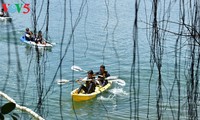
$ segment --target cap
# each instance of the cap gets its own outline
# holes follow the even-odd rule
[[[104,68],[105,70],[105,66],[103,65],[101,65],[100,68]]]
[[[94,70],[90,70],[86,73],[90,74],[94,74],[93,71]]]

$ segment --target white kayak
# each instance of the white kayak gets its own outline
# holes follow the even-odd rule
[[[12,18],[10,17],[0,17],[0,21],[7,22],[11,22],[12,20]]]
[[[53,47],[53,45],[49,43],[43,44],[38,44],[32,41],[30,41],[26,40],[25,36],[23,36],[20,38],[21,42],[25,43],[29,45],[40,47]]]

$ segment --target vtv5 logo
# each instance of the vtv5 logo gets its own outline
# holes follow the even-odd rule
[[[30,4],[26,3],[28,4],[2,4],[2,8],[4,9],[4,12],[15,13],[16,12],[26,14],[30,12]]]

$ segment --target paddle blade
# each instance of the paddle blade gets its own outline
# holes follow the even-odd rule
[[[124,80],[120,79],[116,79],[111,81],[114,82],[119,85],[123,87],[124,85],[125,87],[126,83]]]
[[[70,80],[60,79],[62,80],[57,80],[57,84],[60,85],[66,84],[66,83],[70,82]]]
[[[118,76],[110,76],[105,79],[109,80],[113,80],[118,79]]]
[[[56,43],[52,42],[53,43],[49,43],[54,46],[58,43]]]
[[[71,67],[71,70],[78,71],[84,71],[78,66],[75,65]]]
[[[47,41],[47,40],[43,38],[44,42],[45,40],[47,44],[48,43],[54,46],[55,45],[57,44],[49,41]]]

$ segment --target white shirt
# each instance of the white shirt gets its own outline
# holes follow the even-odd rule
[[[28,34],[24,35],[29,38],[30,38],[30,35]]]
[[[0,16],[3,16],[4,14],[4,13],[0,11]]]

